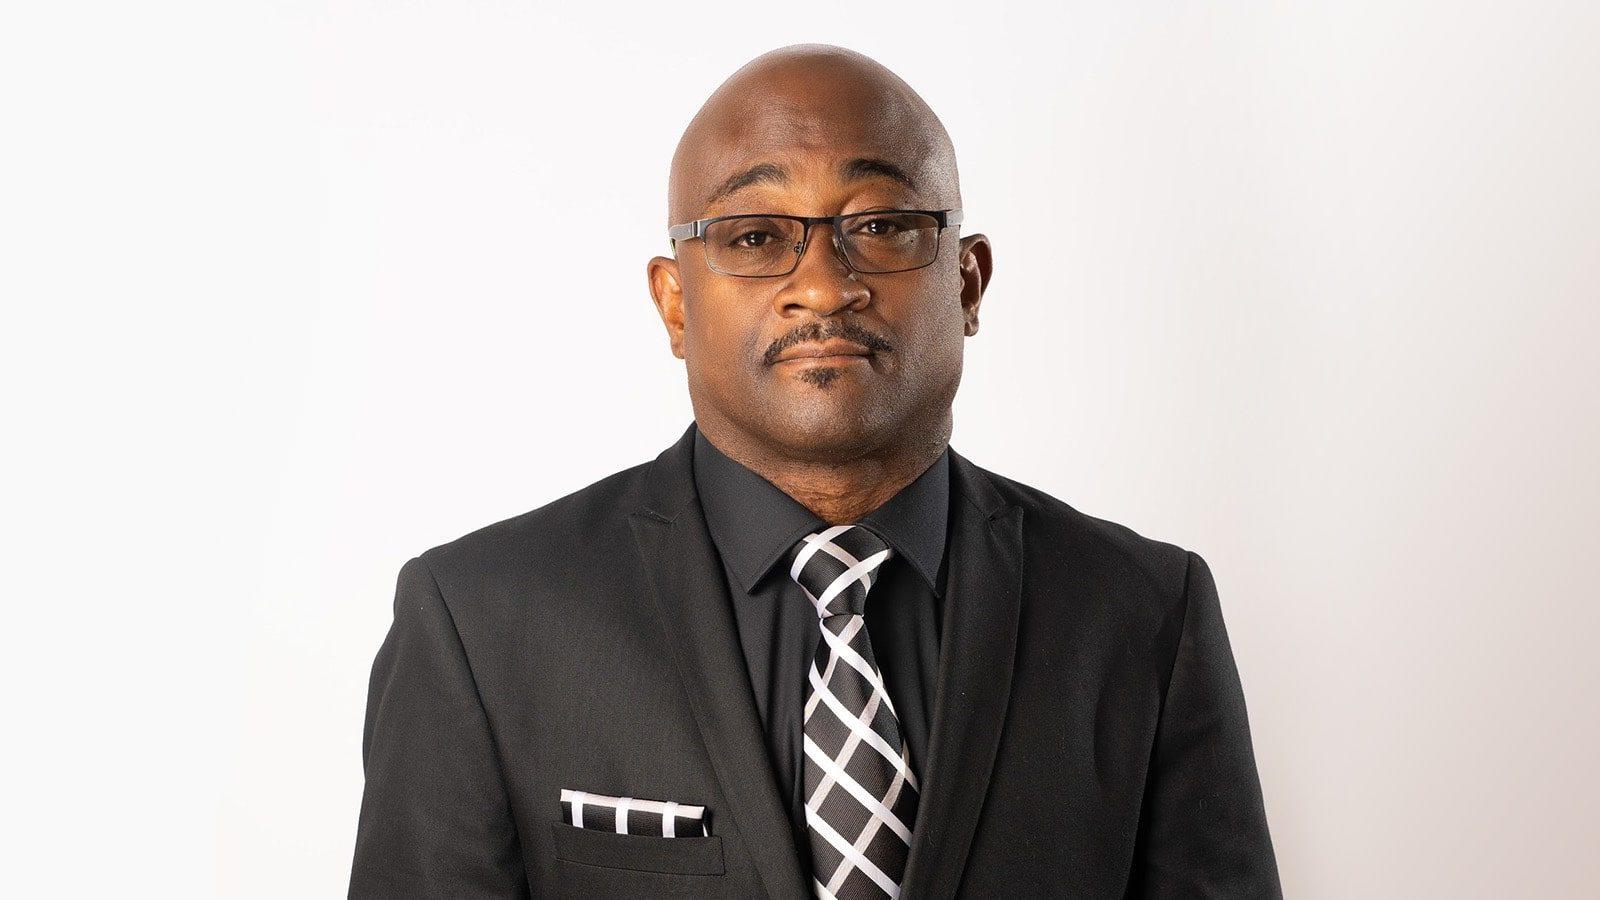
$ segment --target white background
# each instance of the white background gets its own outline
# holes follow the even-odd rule
[[[655,456],[691,419],[683,378],[646,291],[644,260],[665,250],[665,176],[675,139],[707,93],[750,56],[795,41],[837,42],[882,60],[925,96],[954,135],[968,225],[993,238],[997,271],[969,348],[953,446],[980,464],[1207,558],[1216,575],[1246,694],[1284,886],[1292,897],[1580,897],[1600,886],[1596,723],[1600,420],[1600,15],[1591,4],[1396,3],[798,4],[207,3],[20,3],[0,20],[0,296],[4,297],[5,515],[6,880],[13,896],[342,897],[361,792],[360,739],[368,668],[388,624],[395,573],[410,555]]]

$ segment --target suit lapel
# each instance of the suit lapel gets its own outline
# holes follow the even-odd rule
[[[722,570],[693,489],[692,456],[695,427],[692,423],[681,438],[653,461],[646,477],[646,499],[630,516],[640,552],[682,680],[733,819],[772,898],[804,898],[811,893],[803,875],[786,804],[781,797],[753,695]]]
[[[902,886],[902,897],[953,897],[960,883],[979,813],[986,796],[1011,690],[1022,589],[1022,507],[1007,504],[983,471],[951,449],[952,491],[946,592],[942,605],[939,674],[918,814]]]

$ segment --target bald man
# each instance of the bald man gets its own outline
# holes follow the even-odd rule
[[[1280,897],[1242,693],[1209,567],[1198,554],[1083,514],[1048,494],[975,465],[949,446],[964,350],[993,270],[988,238],[966,233],[954,149],[939,119],[906,83],[867,57],[832,46],[800,45],[763,54],[721,84],[686,128],[671,164],[667,224],[674,255],[648,261],[648,286],[674,355],[683,360],[695,421],[660,455],[530,511],[422,553],[401,568],[391,629],[373,667],[364,745],[366,779],[350,891],[351,897]]]

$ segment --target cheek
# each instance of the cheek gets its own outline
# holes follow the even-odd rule
[[[722,381],[737,377],[748,364],[751,338],[757,333],[756,326],[748,314],[749,305],[736,298],[702,290],[691,294],[686,284],[684,307],[685,320],[684,337],[686,363],[709,380]]]
[[[926,363],[925,368],[947,368],[951,363],[951,357],[958,366],[965,335],[964,319],[960,298],[960,281],[957,277],[930,279],[918,294],[912,306],[907,309],[907,321],[902,331],[914,346],[914,356]]]
[[[926,321],[918,335],[918,343],[909,362],[913,369],[912,373],[913,380],[930,388],[935,384],[942,384],[961,369],[964,347],[964,339],[960,316],[941,313],[938,322]]]

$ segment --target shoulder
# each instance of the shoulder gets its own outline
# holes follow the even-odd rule
[[[1025,563],[1032,579],[1043,578],[1065,585],[1101,587],[1120,597],[1135,596],[1166,605],[1183,600],[1192,560],[1200,557],[1176,543],[1149,536],[1119,522],[1085,513],[1061,498],[1021,481],[978,467],[1006,502],[1022,508]]]
[[[605,477],[519,515],[480,527],[448,542],[427,549],[418,556],[442,583],[464,588],[507,579],[522,580],[536,576],[562,578],[565,569],[601,554],[615,551],[624,540],[631,540],[628,515],[636,506],[650,463],[643,462]]]

